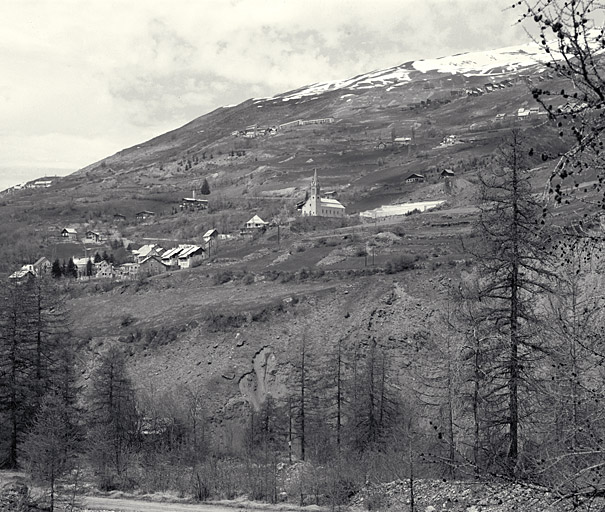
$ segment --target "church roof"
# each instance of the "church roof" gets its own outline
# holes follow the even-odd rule
[[[345,209],[345,205],[344,207],[338,200],[329,198],[321,198],[321,206],[329,207],[334,208],[340,208]]]

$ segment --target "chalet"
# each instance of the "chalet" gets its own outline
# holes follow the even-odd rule
[[[98,243],[101,241],[101,237],[102,237],[100,233],[92,231],[93,230],[88,230],[85,235],[85,239],[87,242]]]
[[[498,121],[502,121],[506,120],[507,113],[498,113],[497,115],[496,113],[495,120]]]
[[[203,236],[204,249],[209,250],[210,248],[215,246],[218,240],[219,234],[217,230],[215,229],[209,229]]]
[[[63,239],[70,240],[77,240],[77,231],[73,228],[64,228],[61,232],[61,236]]]
[[[214,228],[209,230],[203,235],[203,239],[205,242],[209,240],[214,240],[218,239],[219,232]]]
[[[52,267],[52,263],[45,257],[42,257],[32,264],[32,269],[34,273],[38,277],[49,273]]]
[[[178,247],[169,249],[164,252],[161,256],[161,260],[169,267],[173,268],[178,267],[178,256],[181,251],[184,247],[183,245],[179,245]]]
[[[155,212],[149,211],[143,211],[136,213],[135,217],[138,221],[142,221],[155,217]]]
[[[115,275],[115,270],[112,264],[104,260],[94,264],[94,272],[95,277],[99,278],[112,279]]]
[[[186,210],[190,211],[195,210],[206,210],[208,207],[208,200],[196,198],[195,195],[195,189],[192,193],[192,197],[187,197],[182,199],[180,206],[179,206],[181,210]]]
[[[346,213],[346,208],[338,200],[331,198],[321,197],[321,189],[318,180],[316,170],[311,183],[311,192],[310,196],[306,201],[302,208],[301,212],[303,216],[316,216],[339,217],[344,217]]]
[[[163,248],[156,244],[149,244],[141,246],[139,249],[132,251],[136,262],[139,263],[150,256],[159,256],[163,253]]]
[[[83,278],[90,277],[95,274],[94,264],[93,264],[91,258],[72,258],[74,264],[76,269],[76,277],[79,279]],[[90,263],[90,270],[89,267],[89,261]]]
[[[206,251],[201,247],[194,245],[189,245],[191,246],[186,246],[179,252],[178,257],[178,264],[179,268],[183,269],[188,268],[192,268],[196,263],[200,261],[205,257]]]
[[[139,263],[126,263],[121,265],[115,269],[115,274],[114,274],[116,278],[122,280],[133,279],[137,277],[139,269]]]
[[[489,83],[491,84],[485,84],[484,86],[485,92],[489,93],[494,91],[494,87],[493,84]]]
[[[10,276],[9,274],[9,279],[13,280],[17,282],[24,282],[29,280],[35,278],[35,275],[31,270],[22,268],[20,270],[13,272]]]
[[[114,222],[123,222],[126,220],[126,216],[125,216],[121,214],[117,213],[113,215],[113,218]]]
[[[246,222],[245,227],[246,229],[251,230],[264,230],[268,224],[268,223],[261,219],[258,215],[254,215],[250,220]]]
[[[540,114],[540,110],[539,107],[531,107],[529,110],[529,115],[531,116],[538,115]]]
[[[423,182],[425,181],[425,177],[423,175],[416,173],[412,173],[407,177],[405,181],[406,183]]]
[[[455,173],[452,170],[448,169],[444,169],[440,174],[440,179],[446,179],[455,177]]]
[[[412,139],[409,137],[396,137],[393,139],[393,143],[397,145],[404,146],[408,145],[410,144]]]
[[[456,144],[458,140],[456,135],[449,135],[445,137],[441,143],[442,146],[447,146]]]
[[[161,258],[157,255],[151,255],[139,262],[138,275],[141,276],[147,276],[147,277],[160,274],[170,270],[170,265],[163,262]]]

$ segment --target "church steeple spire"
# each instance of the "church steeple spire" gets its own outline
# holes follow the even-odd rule
[[[314,176],[312,180],[311,187],[311,193],[312,197],[315,197],[318,201],[320,198],[320,187],[317,176],[317,169],[314,169]]]

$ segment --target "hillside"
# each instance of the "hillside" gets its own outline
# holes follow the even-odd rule
[[[531,87],[561,89],[566,81],[546,71],[534,46],[411,62],[336,82],[313,84],[269,98],[257,98],[210,112],[177,129],[103,159],[45,187],[9,191],[0,197],[0,243],[4,251],[0,272],[6,274],[45,255],[51,261],[104,254],[117,266],[134,258],[133,249],[153,242],[169,249],[183,243],[203,245],[209,252],[189,267],[131,279],[60,279],[71,330],[78,343],[79,382],[85,394],[108,347],[117,347],[127,358],[129,376],[136,392],[142,444],[159,442],[164,453],[147,452],[154,474],[142,472],[143,456],[133,464],[141,473],[131,477],[142,488],[154,488],[169,477],[202,495],[207,481],[228,482],[243,470],[264,470],[264,499],[277,500],[275,482],[269,497],[266,469],[284,475],[286,447],[290,464],[309,444],[318,475],[331,475],[344,503],[369,482],[366,475],[341,473],[340,445],[341,425],[352,447],[353,469],[371,467],[374,475],[399,475],[382,460],[388,451],[417,460],[420,476],[473,478],[470,467],[472,429],[478,421],[457,391],[467,393],[480,377],[469,371],[469,343],[479,343],[476,331],[451,321],[462,282],[475,267],[473,226],[477,217],[482,174],[495,166],[501,146],[517,128],[524,143],[534,196],[545,198],[552,170],[570,143],[533,99]],[[346,216],[335,218],[302,217],[295,207],[307,194],[315,170],[323,191],[346,205]],[[558,227],[582,220],[584,230],[597,225],[595,219],[586,217],[582,201],[572,200],[567,204],[551,206],[545,213]],[[501,425],[492,429],[484,466],[494,472],[505,450]],[[591,199],[594,176],[590,169],[579,184],[570,176],[562,187],[578,185],[572,199]],[[381,216],[389,207],[435,200],[436,209]],[[196,210],[182,206],[185,197],[198,200],[203,182],[209,183],[208,204]],[[412,422],[421,432],[415,452],[397,444],[402,438],[413,439]],[[268,223],[259,231],[241,229],[255,213]],[[315,503],[338,503],[331,491],[322,486]],[[355,438],[365,427],[370,431],[380,422],[382,438]],[[204,234],[213,228],[221,235],[214,245],[204,245]],[[304,441],[305,406],[309,406],[310,441]],[[214,495],[232,497],[234,491],[215,485]],[[65,226],[80,233],[73,240],[61,237]],[[301,482],[315,479],[293,466]],[[192,420],[195,453],[187,444]],[[463,439],[452,456],[454,441],[454,430]],[[452,359],[464,370],[453,378]],[[421,181],[406,180],[413,172],[422,175]],[[362,418],[358,409],[366,408],[371,419]],[[463,426],[454,425],[453,414],[459,414]],[[340,424],[341,405],[349,418]],[[338,443],[334,446],[334,425],[338,425]],[[221,475],[220,463],[233,464]],[[83,238],[91,230],[97,241]],[[539,464],[535,458],[518,464]]]

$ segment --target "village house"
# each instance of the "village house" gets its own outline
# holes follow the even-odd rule
[[[137,221],[142,221],[155,217],[155,212],[149,211],[143,211],[136,213],[135,217]]]
[[[245,229],[252,230],[261,230],[265,229],[268,224],[267,222],[266,222],[261,218],[258,215],[254,215],[250,220],[246,222],[245,227]]]
[[[440,179],[446,179],[451,178],[455,176],[455,174],[452,170],[448,169],[444,169],[440,174]]]
[[[117,279],[122,280],[134,279],[137,277],[139,269],[139,263],[125,263],[115,268],[115,273],[114,275]]]
[[[101,262],[94,263],[94,273],[95,277],[99,278],[112,279],[115,275],[115,270],[112,264],[104,260],[100,261]]]
[[[52,264],[46,257],[42,257],[32,264],[32,269],[35,275],[39,277],[48,273],[49,273],[52,267]]]
[[[201,247],[194,245],[190,245],[192,246],[187,246],[180,251],[178,255],[178,265],[180,269],[192,268],[197,263],[201,261],[205,257],[206,251]]]
[[[184,247],[182,244],[177,247],[166,250],[161,256],[162,263],[165,263],[168,267],[173,268],[178,268],[178,255]]]
[[[321,188],[317,176],[317,171],[315,170],[311,185],[311,191],[310,196],[302,207],[301,212],[302,216],[344,217],[346,213],[346,208],[337,199],[321,197]]]
[[[102,236],[100,233],[92,231],[93,230],[87,230],[85,236],[85,240],[88,242],[95,243],[99,243],[101,240]]]
[[[148,244],[142,246],[138,249],[133,250],[132,252],[136,262],[139,263],[150,256],[160,256],[164,252],[163,248],[156,244]]]
[[[77,240],[77,231],[73,228],[64,228],[61,232],[61,237],[66,240]]]
[[[23,281],[24,282],[35,277],[34,273],[31,270],[22,268],[21,269],[16,271],[9,275],[9,279],[19,282]]]
[[[123,222],[126,220],[126,216],[118,213],[117,213],[113,215],[113,218],[114,222]]]
[[[423,182],[425,181],[425,177],[423,175],[416,173],[412,173],[406,178],[405,182],[408,183]]]
[[[75,276],[79,279],[90,277],[94,276],[95,272],[94,264],[92,262],[91,258],[77,258],[72,258],[72,259],[75,266],[77,275]],[[90,276],[89,273],[89,261],[90,263]]]
[[[179,206],[181,210],[193,211],[198,210],[206,210],[208,207],[208,200],[196,198],[195,195],[195,189],[192,192],[192,197],[187,197],[183,198],[181,203]]]
[[[216,229],[209,229],[203,236],[203,247],[207,252],[209,257],[211,252],[213,252],[214,247],[217,245],[219,234]]]
[[[171,266],[163,262],[160,256],[156,255],[151,255],[139,262],[138,273],[139,276],[144,276],[148,277],[169,271]]]

